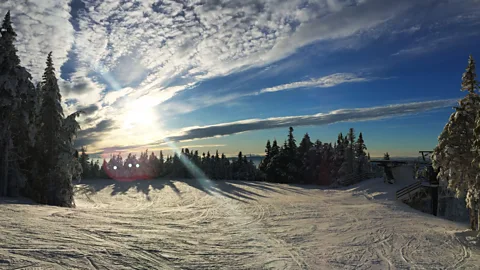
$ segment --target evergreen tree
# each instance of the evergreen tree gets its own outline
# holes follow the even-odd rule
[[[89,172],[91,171],[89,167],[89,157],[87,153],[86,155],[86,149],[83,145],[80,150],[81,154],[80,152],[79,160],[78,160],[82,168],[82,173],[81,175],[82,179],[87,179],[85,178],[90,177],[90,173]]]
[[[355,161],[355,137],[356,139],[355,133],[353,128],[350,128],[347,137],[346,141],[348,142],[348,145],[346,149],[346,154],[345,156],[348,173],[348,174],[352,174],[354,173]]]
[[[272,153],[272,149],[271,145],[270,140],[267,140],[265,151],[265,156],[262,160],[259,166],[259,169],[264,172],[267,166],[270,161]]]
[[[384,155],[384,158],[382,159],[386,160],[390,160],[390,157],[388,152],[387,151]]]
[[[164,176],[165,174],[165,163],[164,156],[162,151],[160,151],[159,156],[158,171],[158,175]]]
[[[37,143],[36,145],[39,168],[39,175],[33,184],[33,189],[36,193],[38,202],[54,205],[70,207],[74,206],[72,179],[81,169],[78,160],[74,159],[73,154],[75,150],[73,147],[73,140],[78,129],[80,128],[75,118],[79,116],[79,112],[73,114],[64,119],[63,110],[61,106],[61,97],[53,65],[52,56],[51,52],[47,59],[45,72],[43,76],[42,87],[42,102],[39,115]]]
[[[287,164],[286,169],[287,169],[286,173],[288,178],[288,182],[290,183],[294,183],[299,182],[299,170],[301,166],[301,161],[299,157],[296,141],[293,134],[294,129],[290,126],[289,129],[287,144],[285,148],[287,154],[289,158],[289,162]]]
[[[363,173],[368,171],[368,162],[365,150],[367,150],[367,148],[363,139],[363,136],[361,132],[360,132],[357,140],[355,146],[356,172],[359,176]]]
[[[306,133],[303,138],[298,148],[299,155],[302,160],[304,156],[312,146],[313,144],[311,141],[308,133]]]
[[[24,186],[25,182],[25,178],[34,174],[31,170],[32,166],[32,148],[34,144],[35,128],[33,121],[35,116],[34,111],[37,94],[31,80],[31,76],[26,69],[20,66],[20,61],[17,55],[17,51],[14,44],[17,36],[13,28],[11,21],[10,12],[7,12],[4,19],[0,30],[1,34],[0,41],[0,149],[0,196],[11,195],[17,195],[20,188]]]
[[[271,158],[275,157],[274,156],[279,154],[280,150],[280,148],[279,147],[276,139],[275,138],[272,144],[271,153]]]
[[[475,65],[474,58],[470,56],[467,68],[462,77],[461,91],[467,91],[466,96],[459,101],[459,105],[451,115],[438,140],[438,144],[432,156],[433,165],[434,169],[439,170],[438,176],[442,183],[448,183],[448,188],[455,191],[458,197],[465,195],[467,206],[473,214],[479,207],[479,196],[477,191],[478,159],[478,145],[475,130],[478,123],[478,116],[477,114],[480,110],[480,98],[476,91],[480,88],[476,80]],[[470,217],[475,220],[470,224],[478,224],[478,218],[473,215]]]

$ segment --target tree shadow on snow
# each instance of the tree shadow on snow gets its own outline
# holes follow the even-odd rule
[[[18,205],[39,205],[39,204],[32,200],[28,198],[22,197],[0,197],[0,204],[11,205],[17,204]]]
[[[325,187],[295,185],[235,180],[227,180],[191,179],[179,179],[173,180],[165,178],[161,179],[125,181],[121,181],[110,179],[85,180],[75,186],[75,193],[88,196],[107,188],[111,188],[111,196],[126,194],[131,188],[137,192],[145,194],[148,200],[151,190],[161,190],[167,186],[170,187],[180,198],[182,193],[175,183],[184,183],[189,186],[199,190],[211,196],[216,196],[220,195],[228,198],[242,202],[254,201],[258,198],[268,197],[263,194],[273,193],[284,194],[287,192],[301,194],[305,194],[305,189],[321,189]]]
[[[101,191],[106,188],[111,187],[112,190],[110,194],[112,196],[125,194],[129,190],[133,188],[137,192],[145,194],[148,198],[151,190],[160,190],[164,188],[167,183],[163,180],[144,180],[124,181],[120,181],[112,179],[101,179],[99,180],[85,180],[75,186],[75,194],[80,195],[91,195]]]
[[[234,185],[228,181],[218,180],[218,181],[206,179],[184,179],[179,181],[204,192],[214,197],[217,194],[235,200],[242,202],[246,202],[257,199],[254,197],[266,197],[260,194],[253,191],[248,190],[237,185]]]

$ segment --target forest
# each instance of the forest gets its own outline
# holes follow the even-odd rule
[[[1,27],[0,48],[0,196],[16,196],[20,194],[31,198],[39,203],[68,207],[74,207],[72,179],[81,173],[81,167],[74,157],[75,150],[73,144],[76,133],[80,128],[76,119],[82,112],[77,112],[65,117],[62,106],[60,90],[58,85],[51,53],[47,56],[46,66],[41,81],[35,86],[32,81],[32,76],[20,63],[15,44],[17,34],[12,26],[10,11],[5,16]]]
[[[293,133],[294,129],[290,126],[287,138],[280,147],[277,140],[267,141],[265,149],[265,156],[258,167],[239,151],[237,158],[232,161],[223,154],[219,155],[218,149],[213,156],[209,152],[200,154],[196,151],[185,148],[166,158],[161,150],[158,156],[153,152],[149,154],[148,149],[138,157],[134,154],[130,154],[124,159],[121,154],[112,155],[108,161],[104,159],[102,165],[89,159],[84,146],[80,150],[78,159],[83,169],[82,178],[109,178],[121,180],[150,179],[160,177],[189,178],[207,177],[216,180],[238,180],[265,181],[281,183],[306,184],[329,185],[335,183],[342,185],[347,185],[366,177],[371,171],[368,161],[370,157],[366,150],[366,146],[361,132],[356,139],[355,131],[352,127],[346,136],[340,133],[335,143],[323,143],[319,140],[312,142],[308,133],[304,135],[298,146]]]

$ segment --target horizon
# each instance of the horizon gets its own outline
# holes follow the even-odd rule
[[[297,143],[307,131],[313,141],[334,142],[339,132],[346,133],[350,127],[363,134],[371,157],[382,157],[386,151],[393,157],[418,157],[418,150],[433,149],[456,101],[464,95],[460,90],[461,77],[470,54],[480,60],[480,31],[480,2],[476,0],[443,2],[431,1],[336,1],[282,1],[274,2],[252,1],[242,2],[232,1],[216,5],[209,2],[179,4],[174,1],[152,4],[143,2],[67,1],[59,0],[33,3],[8,0],[0,3],[0,10],[11,10],[13,24],[18,36],[16,44],[21,62],[31,73],[34,81],[38,81],[43,73],[45,56],[52,51],[66,116],[79,109],[87,112],[80,120],[81,128],[75,147],[86,146],[88,151],[100,157],[121,152],[159,151],[163,149],[186,148],[213,153],[218,150],[230,157],[241,151],[246,154],[263,154],[267,139],[282,141],[286,138],[288,126],[294,126]],[[50,39],[37,33],[53,33]]]

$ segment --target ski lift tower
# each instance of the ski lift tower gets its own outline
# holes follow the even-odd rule
[[[392,168],[402,166],[409,163],[405,162],[407,161],[393,160],[376,160],[374,161],[370,161],[370,163],[376,164],[376,166],[385,168],[384,169],[384,182],[387,183],[392,184],[396,181],[393,175]]]

